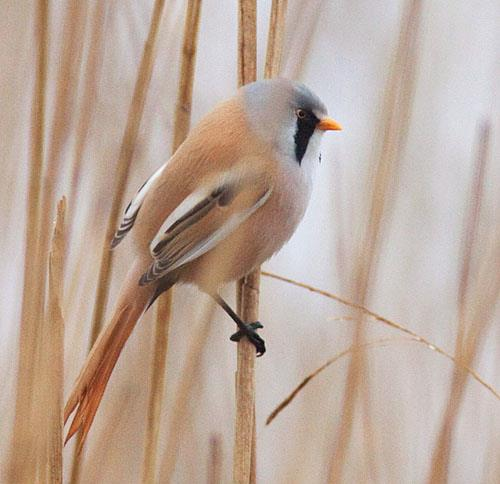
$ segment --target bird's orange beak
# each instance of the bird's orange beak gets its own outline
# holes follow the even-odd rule
[[[319,123],[317,124],[317,128],[324,131],[331,130],[341,130],[343,129],[340,123],[339,123],[331,118],[326,117],[326,118],[321,119]]]

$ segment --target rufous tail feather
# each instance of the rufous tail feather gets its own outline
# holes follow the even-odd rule
[[[137,288],[136,297],[129,303],[124,302],[115,312],[114,317],[101,333],[93,347],[68,399],[64,411],[64,424],[76,408],[76,412],[65,440],[65,445],[77,431],[81,431],[78,451],[80,451],[89,431],[104,393],[106,386],[120,354],[135,325],[142,314],[153,292],[149,290],[145,292],[143,288]]]

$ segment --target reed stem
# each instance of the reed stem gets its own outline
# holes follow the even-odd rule
[[[8,476],[9,482],[27,482],[35,477],[36,456],[33,439],[34,418],[32,400],[36,385],[34,369],[37,361],[40,322],[43,317],[44,293],[36,286],[43,274],[38,232],[40,215],[41,182],[44,165],[44,140],[48,45],[48,23],[49,9],[47,0],[38,0],[36,4],[35,23],[36,69],[31,118],[30,163],[26,224],[24,275],[19,345],[17,389],[15,407],[15,416]]]
[[[91,349],[101,330],[102,321],[108,298],[111,272],[112,252],[109,245],[118,224],[119,218],[129,174],[130,165],[132,160],[142,118],[155,60],[158,36],[165,5],[165,0],[155,0],[148,35],[144,47],[137,75],[132,98],[129,109],[124,134],[122,138],[113,191],[112,203],[102,244],[98,279],[91,326],[91,332],[89,344],[89,349]],[[83,453],[75,453],[73,468],[73,475],[78,476],[80,472],[79,468]],[[79,448],[80,436],[80,431],[77,436],[77,448]]]
[[[168,338],[172,309],[173,290],[171,289],[159,297],[156,316],[155,345],[152,366],[151,386],[149,399],[143,472],[143,483],[153,483],[155,479],[158,438],[160,426],[161,413],[165,384],[165,372],[168,347]],[[201,5],[201,0],[189,0],[187,5],[182,52],[182,61],[175,115],[173,143],[173,149],[174,153],[187,136],[190,128],[192,105],[192,97]]]
[[[172,291],[168,291],[160,297],[157,303],[157,307],[154,340],[154,345],[151,374],[151,381],[149,399],[147,413],[147,421],[144,454],[142,483],[154,483],[155,479],[158,447],[158,438],[159,434],[166,375],[165,375],[169,330],[171,315]]]
[[[254,483],[256,479],[256,433],[255,410],[255,349],[245,337],[238,344],[237,355],[236,392],[235,440],[233,466],[233,481],[237,483]],[[243,85],[256,79],[256,2],[240,0],[239,7],[239,23],[238,74],[239,84]],[[271,10],[266,57],[265,72],[265,77],[270,78],[279,74],[281,67],[287,0],[273,0]],[[260,281],[260,267],[239,281],[237,294],[239,314],[244,321],[258,321],[258,316]]]
[[[235,395],[236,403],[235,426],[235,436],[233,452],[233,482],[237,484],[248,484],[255,480],[255,470],[256,466],[254,436],[255,424],[254,420],[255,412],[255,377],[254,373],[255,357],[255,347],[245,337],[237,343],[237,369],[235,377]],[[238,82],[240,86],[256,80],[256,0],[239,0],[238,22]],[[238,312],[244,321],[258,321],[258,313],[259,269],[239,281],[238,296]]]

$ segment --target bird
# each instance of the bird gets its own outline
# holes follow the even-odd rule
[[[343,129],[341,125],[330,117],[323,102],[305,84],[282,78],[256,81],[241,87],[233,97],[219,104],[196,125],[168,161],[158,168],[140,188],[127,206],[111,244],[113,250],[129,235],[132,247],[128,272],[123,282],[111,317],[94,344],[67,400],[64,411],[64,423],[76,411],[64,443],[80,430],[80,449],[89,431],[118,357],[137,322],[160,294],[179,283],[193,284],[213,298],[237,324],[239,331],[230,338],[235,342],[246,336],[255,347],[258,357],[266,351],[264,339],[256,332],[263,326],[258,322],[244,322],[218,293],[225,284],[243,277],[272,256],[289,240],[304,215],[311,194],[314,170],[321,160],[319,151],[322,134],[326,131]]]

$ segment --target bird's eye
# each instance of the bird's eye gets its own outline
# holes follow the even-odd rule
[[[297,117],[300,119],[305,119],[307,115],[306,111],[302,109],[297,109],[296,112]]]

